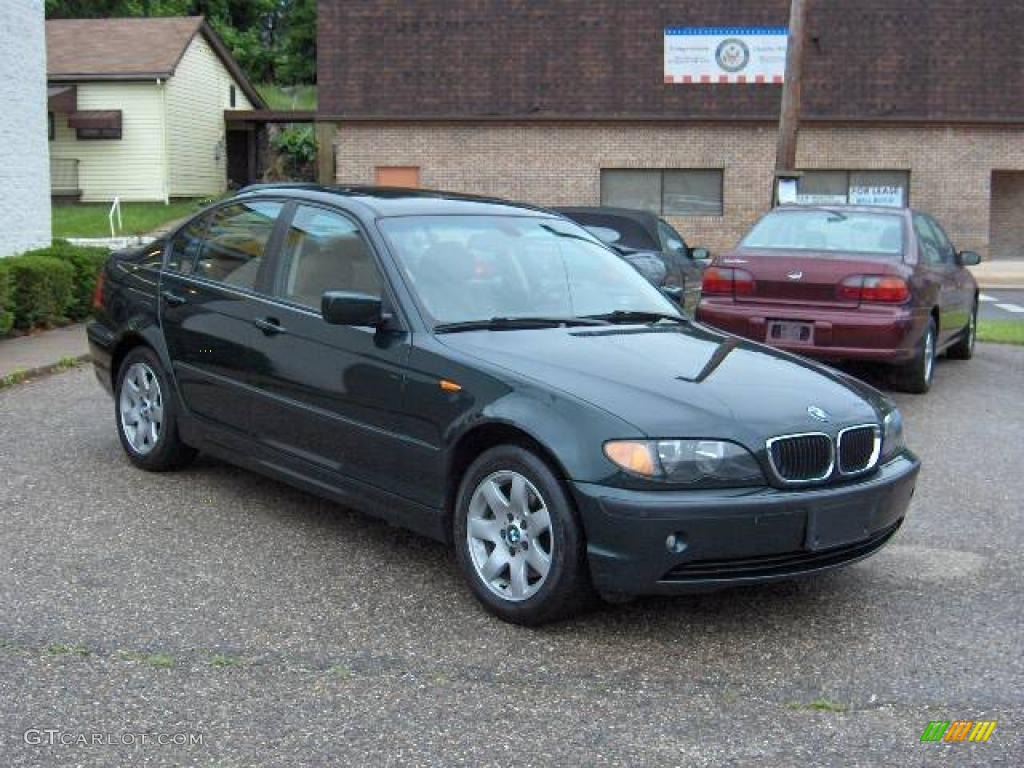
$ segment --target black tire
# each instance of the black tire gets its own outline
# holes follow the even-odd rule
[[[901,389],[907,392],[917,394],[923,394],[928,392],[931,386],[934,373],[935,357],[935,351],[937,340],[937,329],[934,318],[930,318],[926,330],[918,344],[913,360],[900,368],[897,373],[896,382]]]
[[[977,313],[978,311],[977,304],[974,304],[971,311],[967,327],[962,331],[961,336],[956,343],[949,348],[947,352],[947,357],[956,360],[970,360],[973,356],[976,337]]]
[[[115,427],[123,448],[130,461],[137,466],[148,471],[167,471],[183,467],[195,458],[197,451],[181,441],[178,431],[176,403],[170,384],[157,355],[149,347],[139,346],[129,351],[122,362],[117,375],[114,403]],[[157,407],[162,408],[159,425],[154,432],[147,432],[144,438],[134,437],[138,433],[130,426],[149,416],[127,416],[122,413],[122,405],[126,387],[134,394],[127,396],[141,402],[139,406],[132,409],[132,413],[139,414],[142,408],[149,408],[151,413]],[[147,380],[151,374],[156,383],[149,381],[152,398],[139,396],[137,381],[141,370]],[[127,381],[131,371],[132,381]],[[133,440],[140,444],[133,446]],[[155,433],[156,440],[150,436]],[[129,431],[133,436],[130,440]]]
[[[457,562],[474,595],[492,613],[508,622],[532,626],[563,619],[592,605],[595,597],[587,565],[584,535],[571,499],[553,469],[534,453],[515,445],[502,445],[486,451],[467,470],[460,485],[453,518],[453,535]],[[525,523],[520,530],[518,513],[514,520],[500,520],[488,502],[486,508],[501,528],[500,541],[469,540],[470,507],[479,489],[482,494],[485,481],[503,482],[503,478],[514,477],[502,498],[510,503],[509,510],[515,510],[515,496],[511,484],[517,474],[527,481]],[[531,542],[535,549],[531,556],[543,555],[546,543],[550,557],[548,569],[544,577],[530,565],[523,572],[537,580],[522,593],[530,596],[515,598],[512,577],[512,557],[529,558]],[[486,581],[476,562],[499,552],[499,547],[515,550],[493,580]],[[542,506],[546,508],[549,525],[546,529],[539,523],[531,527],[530,522]],[[512,544],[510,531],[514,526],[517,532]],[[479,523],[490,524],[493,520],[479,518]],[[503,587],[493,582],[503,580],[508,583]],[[514,543],[526,544],[520,552]],[[473,510],[481,509],[479,499]]]

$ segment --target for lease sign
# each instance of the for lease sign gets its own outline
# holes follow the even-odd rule
[[[729,83],[752,84],[781,84],[784,79],[787,44],[787,28],[716,27],[710,28],[671,27],[664,30],[664,82],[668,84],[706,84]]]

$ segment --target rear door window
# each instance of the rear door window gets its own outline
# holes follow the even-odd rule
[[[187,224],[175,235],[169,244],[165,268],[171,270],[187,274],[193,271],[195,261],[202,248],[202,242],[208,218],[207,216],[200,216]]]
[[[941,249],[935,233],[928,219],[924,215],[914,214],[914,228],[918,240],[920,256],[923,263],[934,266],[943,264]]]
[[[382,297],[382,279],[369,245],[353,221],[339,213],[314,206],[298,205],[285,235],[277,295],[304,306],[319,310],[324,292],[331,291],[346,291]]]
[[[219,208],[210,214],[195,271],[198,276],[224,283],[231,286],[251,290],[255,289],[261,265],[277,219],[283,207],[283,203],[271,201],[247,201],[230,204]]]

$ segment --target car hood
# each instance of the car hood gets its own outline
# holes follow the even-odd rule
[[[845,426],[879,421],[879,411],[885,407],[884,397],[872,388],[824,366],[696,324],[658,326],[613,326],[503,331],[477,331],[437,336],[449,348],[570,394],[623,419],[649,437],[700,437],[734,439],[757,451],[771,436],[810,431],[836,432]],[[829,414],[828,423],[814,419],[807,410],[813,405]]]

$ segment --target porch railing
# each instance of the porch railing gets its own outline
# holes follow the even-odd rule
[[[50,158],[50,167],[51,195],[78,195],[81,191],[79,184],[79,159]]]

